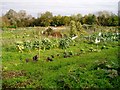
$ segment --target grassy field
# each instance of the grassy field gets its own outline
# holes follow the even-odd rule
[[[59,48],[59,42],[60,38],[56,38],[43,35],[40,33],[46,28],[38,27],[30,27],[28,28],[16,28],[15,30],[7,29],[2,31],[2,57],[1,55],[2,61],[2,85],[3,89],[6,88],[54,88],[52,89],[62,88],[66,89],[73,88],[119,88],[120,86],[120,78],[119,73],[117,69],[119,66],[118,61],[119,57],[118,59],[119,51],[118,53],[119,44],[117,40],[113,41],[100,42],[99,44],[96,44],[83,37],[87,37],[85,36],[80,36],[70,43],[69,47],[68,47],[64,49]],[[31,41],[32,46],[36,40],[40,41],[45,38],[47,38],[51,41],[52,45],[50,49],[44,49],[40,48],[40,43],[38,48],[30,48],[24,49],[21,51],[17,49],[16,42],[19,41],[23,41],[23,42],[28,40]],[[99,27],[97,32],[91,33],[90,30],[86,30],[86,35],[90,36],[88,35],[98,34],[100,30],[102,29],[103,32],[109,32],[109,27],[101,27],[101,29],[100,28]],[[58,28],[61,33],[67,33],[69,29],[68,27],[64,28]],[[39,57],[37,62],[32,60],[33,58],[37,53]],[[27,58],[30,61],[26,61]]]

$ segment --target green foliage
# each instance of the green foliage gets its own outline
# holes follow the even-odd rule
[[[40,21],[40,26],[46,26],[44,27],[49,26],[50,26],[51,21],[52,23],[52,18],[53,16],[51,12],[47,11],[46,12],[41,14],[40,16],[41,17],[37,19]]]
[[[23,52],[24,48],[24,45],[22,41],[18,41],[14,44],[16,44],[16,47],[19,52]]]
[[[33,48],[32,47],[31,41],[28,40],[23,42],[25,43],[23,44],[24,46],[24,48],[29,49]]]
[[[45,26],[43,27],[50,26],[62,26],[64,25],[69,26],[71,20],[72,21],[79,22],[83,24],[95,25],[110,26],[118,26],[118,22],[119,20],[118,16],[112,13],[107,11],[103,11],[97,12],[97,15],[91,14],[90,14],[83,16],[80,14],[73,15],[69,16],[60,16],[62,15],[53,16],[53,14],[51,12],[47,11],[45,13],[41,13],[38,18],[36,18],[30,15],[27,15],[26,11],[24,10],[20,10],[19,12],[13,11],[15,10],[10,9],[6,14],[2,16],[2,27],[14,28],[19,27],[25,27],[32,26],[30,27],[37,26]]]
[[[19,84],[25,82],[27,79],[24,77],[18,77],[16,78],[8,79],[3,81],[3,88],[25,88],[25,85],[20,85],[20,86],[16,84]],[[16,86],[15,87],[15,85],[16,85]]]
[[[39,49],[40,45],[40,41],[39,40],[35,40],[33,43],[33,49]]]
[[[90,13],[87,17],[87,22],[85,23],[91,25],[96,24],[96,16],[91,14]]]
[[[47,38],[46,38],[42,40],[41,43],[41,49],[46,50],[48,50],[52,48],[52,42]]]
[[[119,66],[118,61],[119,61],[118,57],[119,55],[118,50],[119,46],[118,41],[115,40],[110,42],[103,43],[103,42],[97,45],[96,45],[92,43],[88,43],[84,42],[84,38],[85,34],[82,38],[78,36],[74,46],[74,41],[71,40],[71,38],[53,38],[51,36],[48,40],[45,36],[41,35],[41,38],[38,38],[38,31],[39,33],[38,27],[37,27],[29,29],[27,28],[20,28],[22,29],[26,29],[21,32],[21,30],[17,29],[13,31],[12,31],[8,29],[7,31],[3,31],[3,34],[2,41],[4,45],[2,47],[2,55],[0,58],[2,58],[3,81],[3,89],[7,88],[5,87],[12,88],[40,88],[38,89],[47,88],[52,88],[56,89],[58,88],[62,89],[81,88],[85,89],[92,88],[119,88],[120,86],[119,82],[120,82],[119,70],[118,68]],[[24,47],[23,51],[25,52],[20,53],[15,49],[15,45],[24,46]],[[40,47],[40,48],[44,50],[37,50],[32,49],[31,52],[26,52],[25,49],[27,49],[31,46],[36,48]],[[37,53],[40,53],[39,58],[37,62],[33,62],[32,59]],[[90,34],[92,39],[96,38],[98,36],[99,30],[94,36]],[[52,61],[47,62],[46,58],[51,57]],[[26,59],[30,59],[30,61],[26,63]],[[61,47],[60,49],[56,46],[54,45],[58,45]],[[21,41],[16,43],[14,43],[14,38],[16,42],[17,41]],[[112,33],[111,34],[106,37],[111,37]],[[63,46],[60,46],[60,40],[61,42]],[[96,52],[96,50],[101,50],[100,52]],[[21,70],[25,72],[26,73],[18,72],[21,71]],[[36,34],[37,38],[33,38]],[[40,28],[41,31],[45,28]],[[102,28],[106,29],[106,26]],[[13,36],[18,36],[19,34],[19,37],[15,37]],[[24,34],[25,38],[22,38]],[[29,34],[29,37],[25,36]],[[45,48],[46,51],[44,51]],[[35,29],[38,28],[37,30]],[[67,45],[69,46],[64,46]],[[52,47],[54,46],[55,48]]]
[[[64,49],[68,48],[69,47],[69,43],[68,42],[67,43],[65,39],[61,39],[59,43],[59,48]]]
[[[76,35],[77,34],[76,30],[77,32],[76,28],[75,21],[72,20],[70,23],[70,37],[72,37]]]
[[[91,43],[95,43],[97,39],[98,40],[101,41],[98,43],[103,43],[114,42],[118,41],[119,37],[119,33],[107,32],[103,32],[101,33],[100,31],[99,33],[95,33],[91,35],[90,34],[87,38],[86,36],[87,42]],[[101,35],[98,34],[102,33],[101,34]],[[104,48],[104,47],[103,46],[103,48]]]
[[[9,26],[6,28],[16,28],[16,26]]]
[[[76,25],[77,31],[81,31],[82,27],[81,23],[79,22],[77,22]]]
[[[64,49],[68,48],[69,46],[70,48],[71,42],[73,45],[73,42],[71,38],[64,38],[60,40],[59,43],[59,48]]]

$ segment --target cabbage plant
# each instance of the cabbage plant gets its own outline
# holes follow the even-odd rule
[[[73,40],[70,38],[64,38],[60,40],[59,43],[59,48],[64,49],[68,48],[68,46],[69,48],[72,43],[73,45]]]
[[[47,38],[46,38],[42,40],[41,43],[41,49],[46,50],[48,50],[52,48],[52,42]]]

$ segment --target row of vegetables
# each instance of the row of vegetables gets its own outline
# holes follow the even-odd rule
[[[100,32],[92,35],[90,35],[84,38],[88,39],[87,40],[97,44],[97,43],[104,42],[118,41],[119,41],[120,37],[119,38],[119,33],[117,32],[118,33],[106,32],[104,33]]]
[[[65,38],[58,40],[51,40],[47,38],[45,38],[41,40],[38,39],[34,41],[27,40],[25,41],[17,41],[15,44],[17,49],[21,52],[25,50],[40,49],[44,50],[48,50],[54,48],[58,48],[65,49],[69,47],[73,42],[74,41],[70,38]]]
[[[41,39],[43,40],[37,39],[33,41],[34,40],[19,41],[18,40],[15,44],[17,49],[21,52],[25,51],[26,50],[38,49],[47,50],[54,48],[58,48],[63,49],[69,48],[70,46],[75,45],[75,41],[77,40],[74,39],[73,38],[75,37],[70,38],[72,37],[65,37],[67,38],[55,39],[53,40],[52,38],[52,40],[47,38]],[[107,32],[109,33],[103,33],[99,32],[99,33],[87,36],[88,37],[84,37],[86,41],[87,40],[89,42],[91,42],[95,44],[101,43],[103,42],[118,41],[119,39],[119,33],[113,33]],[[75,39],[77,39],[81,38],[77,36],[77,38]]]

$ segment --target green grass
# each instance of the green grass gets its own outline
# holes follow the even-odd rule
[[[40,50],[40,56],[38,61],[33,63],[32,58],[32,57],[38,53],[38,50],[31,50],[31,52],[25,52],[21,53],[17,51],[13,44],[8,44],[13,41],[8,42],[2,41],[5,42],[2,48],[2,55],[3,83],[3,88],[34,88],[65,88],[63,89],[72,88],[119,88],[120,86],[119,81],[120,83],[120,76],[116,74],[116,68],[118,68],[119,67],[118,62],[118,50],[119,46],[117,42],[108,42],[106,45],[107,48],[101,49],[102,46],[106,44],[102,43],[98,45],[98,46],[94,44],[89,44],[78,39],[78,40],[75,45],[76,46],[70,46],[70,48],[64,49],[55,48],[48,50]],[[73,53],[70,57],[64,58],[64,54],[63,54],[65,51],[68,52],[72,51]],[[8,37],[7,34],[9,31],[3,33],[3,38],[9,38],[12,36],[8,34]],[[54,55],[53,61],[49,62],[46,61],[47,57],[51,57],[51,55]],[[27,63],[25,61],[26,57],[27,58],[31,59],[31,61]],[[111,70],[105,68],[109,66],[109,67],[115,68]],[[16,32],[17,34],[20,33],[18,29],[18,32],[16,30],[14,33]],[[25,32],[29,33],[32,31],[26,31]],[[91,51],[91,48],[93,48],[93,51]],[[58,53],[61,56],[57,56]],[[33,36],[29,37],[32,38],[32,37]],[[83,49],[83,51],[80,50]],[[33,32],[33,27],[32,30]],[[99,65],[104,65],[102,66]]]
[[[30,62],[28,63],[22,62],[19,60],[18,59],[20,54],[16,53],[16,55],[14,52],[15,57],[13,57],[13,58],[17,58],[13,60],[12,59],[12,57],[10,58],[11,60],[7,61],[3,61],[3,66],[4,66],[8,67],[6,71],[16,70],[19,71],[23,70],[26,72],[26,76],[23,76],[29,80],[30,78],[30,85],[26,85],[25,87],[29,87],[34,88],[40,85],[45,88],[59,88],[64,86],[65,85],[61,85],[63,83],[60,83],[60,86],[59,85],[59,78],[64,80],[64,82],[63,84],[68,84],[70,88],[75,88],[79,87],[83,88],[88,87],[93,87],[98,88],[96,87],[105,88],[109,88],[114,87],[109,81],[109,80],[105,74],[105,71],[101,69],[102,70],[91,70],[91,69],[95,64],[96,61],[100,61],[101,62],[107,60],[109,65],[113,65],[111,64],[114,63],[114,67],[117,67],[117,49],[119,48],[115,47],[117,48],[111,48],[107,50],[107,49],[100,52],[91,52],[93,53],[86,52],[86,54],[82,54],[79,56],[75,56],[68,58],[54,58],[54,61],[50,62],[46,62],[44,58],[39,58],[41,59],[37,62]],[[46,57],[50,55],[53,51],[52,49],[50,53],[50,51],[48,51]],[[13,86],[10,84],[11,82],[4,82],[8,85],[9,85]],[[26,54],[24,54],[26,58],[27,57],[31,57]],[[8,56],[13,55],[12,53],[7,54]],[[13,78],[13,79],[10,78],[9,80],[17,80]],[[79,75],[77,77],[77,73],[81,75]],[[70,77],[73,77],[73,80],[71,80],[72,78]],[[14,87],[15,85],[17,83],[14,83]],[[31,85],[33,83],[36,85]],[[73,74],[73,76],[70,75]],[[80,81],[75,81],[78,80]],[[8,79],[6,80],[8,81]],[[83,82],[82,80],[83,78]],[[96,74],[97,73],[99,74]],[[92,80],[94,81],[91,81]]]

